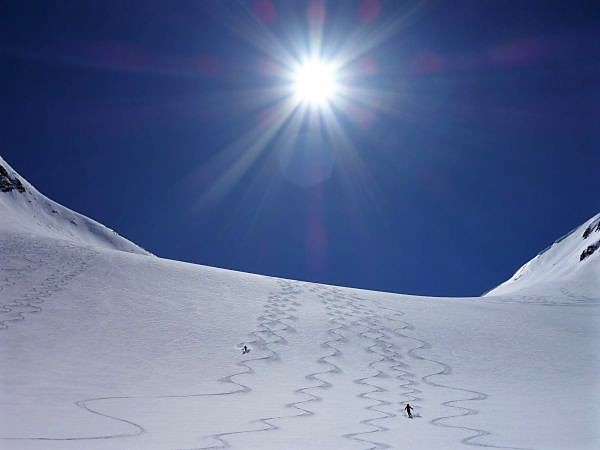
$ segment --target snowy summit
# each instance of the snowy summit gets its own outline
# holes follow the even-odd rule
[[[230,448],[249,450],[364,449],[458,449],[474,446],[510,449],[600,449],[600,356],[598,350],[600,342],[600,214],[593,217],[523,266],[513,277],[480,298],[432,298],[358,290],[236,272],[157,258],[100,224],[47,199],[0,158],[0,449],[207,449]]]

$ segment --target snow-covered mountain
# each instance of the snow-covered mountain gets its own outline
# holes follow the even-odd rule
[[[147,251],[120,236],[116,232],[93,220],[75,212],[51,200],[42,194],[23,178],[0,157],[0,230],[6,232],[29,233],[51,237],[104,248],[149,255]]]
[[[488,296],[507,294],[515,294],[533,295],[542,294],[553,297],[561,295],[583,301],[591,301],[600,297],[600,225],[600,213],[599,213],[555,242],[521,267],[512,277],[486,294]]]
[[[1,160],[5,171],[0,182],[0,449],[33,450],[215,449],[274,450],[384,449],[441,450],[480,446],[509,449],[571,450],[600,448],[600,352],[600,292],[586,287],[586,297],[579,297],[572,280],[583,280],[599,255],[594,253],[559,279],[532,267],[526,293],[499,293],[483,298],[431,298],[367,291],[259,276],[151,257],[138,247],[96,223],[45,198]],[[565,239],[569,265],[582,248]],[[408,401],[416,409],[413,421],[403,411]],[[589,232],[585,242],[596,240],[595,229]],[[245,343],[252,350],[245,355],[240,350]],[[562,260],[557,249],[553,261]]]

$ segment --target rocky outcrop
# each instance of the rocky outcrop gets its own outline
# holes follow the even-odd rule
[[[16,177],[11,177],[5,168],[0,164],[0,191],[5,192],[10,192],[16,189],[18,192],[23,193],[25,192],[25,188],[20,180]]]
[[[580,261],[584,260],[586,258],[594,253],[600,246],[600,240],[589,246],[581,253],[580,257]]]
[[[583,239],[587,239],[593,231],[594,232],[600,232],[600,219],[598,219],[590,224],[585,230],[583,234]]]
[[[598,218],[589,225],[584,231],[583,236],[582,234],[583,239],[587,239],[592,233],[596,233],[600,232],[600,218]],[[590,245],[581,253],[580,257],[580,261],[582,261],[594,253],[600,246],[600,239],[594,243]]]

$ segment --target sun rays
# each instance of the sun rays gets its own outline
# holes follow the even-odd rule
[[[201,201],[218,201],[248,174],[256,177],[265,172],[254,167],[272,152],[279,161],[313,161],[311,156],[304,159],[290,156],[291,152],[311,152],[324,158],[328,170],[323,171],[323,160],[316,159],[313,167],[298,169],[308,177],[304,182],[293,183],[311,187],[313,181],[324,182],[333,171],[332,166],[354,173],[365,173],[366,167],[349,167],[363,164],[353,141],[352,132],[372,127],[378,115],[389,109],[383,103],[392,99],[390,93],[381,91],[372,80],[380,75],[376,60],[369,57],[369,52],[402,28],[415,14],[422,2],[414,2],[411,7],[382,18],[380,8],[369,10],[365,20],[357,18],[357,27],[342,27],[330,14],[324,1],[309,1],[304,17],[269,7],[258,11],[249,8],[223,12],[222,18],[232,31],[241,36],[263,55],[256,65],[259,82],[250,94],[255,100],[252,127],[215,158],[220,161],[220,175],[202,196]],[[290,163],[286,163],[282,176],[289,178]],[[323,172],[326,176],[311,174],[311,170]],[[318,143],[306,146],[306,142]]]

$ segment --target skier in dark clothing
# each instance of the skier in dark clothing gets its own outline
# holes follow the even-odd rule
[[[414,409],[408,402],[404,409],[407,413],[409,418],[413,419],[412,410]]]
[[[243,347],[242,354],[246,354],[250,352],[250,349],[246,346],[248,345],[244,345]]]

